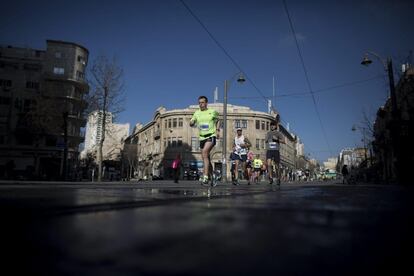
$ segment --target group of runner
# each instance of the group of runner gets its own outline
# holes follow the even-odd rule
[[[199,109],[193,115],[190,121],[190,126],[198,125],[199,133],[200,147],[204,164],[203,175],[200,179],[200,182],[205,185],[208,184],[212,173],[212,166],[210,160],[210,153],[220,135],[219,120],[219,115],[217,111],[208,108],[208,99],[205,95],[198,98]],[[248,180],[248,184],[257,180],[261,171],[263,166],[263,162],[258,154],[254,157],[253,152],[249,150],[251,146],[250,140],[242,134],[242,128],[237,128],[237,133],[234,139],[233,148],[230,158],[232,161],[232,183],[237,186],[239,182],[239,176],[238,169],[241,165],[243,176]],[[266,135],[265,139],[266,147],[266,162],[269,180],[269,184],[272,184],[275,176],[278,180],[277,184],[280,184],[280,174],[279,170],[280,158],[280,143],[285,143],[284,136],[280,133],[279,128],[280,117],[276,116],[275,120],[270,123],[270,130]],[[277,175],[273,175],[273,165]]]

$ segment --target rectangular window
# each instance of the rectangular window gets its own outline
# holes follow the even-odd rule
[[[177,146],[180,147],[184,144],[183,143],[182,137],[178,137]]]
[[[84,80],[84,73],[80,71],[77,71],[76,74],[76,79],[79,80]]]
[[[165,137],[164,139],[164,148],[168,147],[167,146],[167,141]]]
[[[177,118],[174,118],[173,121],[173,128],[176,128],[177,126]]]
[[[172,137],[172,147],[177,147],[177,137]]]
[[[82,93],[80,89],[79,88],[75,88],[74,93],[75,98],[82,99]]]
[[[256,139],[256,149],[260,149],[260,140],[258,139]]]
[[[172,138],[170,136],[168,139],[168,147],[171,147],[172,142]]]
[[[260,122],[261,121],[257,120],[255,121],[256,129],[260,129]]]
[[[265,149],[265,140],[263,139],[261,139],[261,148],[264,149]]]
[[[235,127],[236,129],[241,127],[240,120],[235,120]]]
[[[242,120],[241,123],[241,127],[245,129],[247,129],[247,120]]]
[[[55,58],[62,58],[62,53],[60,52],[55,52]]]
[[[168,119],[168,128],[171,128],[172,126],[172,124],[171,119]]]
[[[264,130],[265,130],[265,121],[261,121],[261,129]]]
[[[178,127],[183,127],[183,118],[179,118],[178,121]]]
[[[77,58],[78,62],[80,62],[82,65],[86,66],[86,59],[84,57],[79,55]]]
[[[28,99],[25,99],[23,103],[24,103],[23,106],[23,112],[27,112],[29,111],[31,107],[31,103],[32,101]]]
[[[167,125],[168,121],[166,119],[165,122],[165,128],[166,130],[168,126]]]
[[[59,75],[63,75],[64,73],[64,68],[56,67],[54,67],[54,71],[53,69],[54,74]]]
[[[269,122],[266,122],[266,130],[269,131]]]
[[[26,84],[26,88],[30,89],[34,89],[38,90],[39,88],[39,82],[35,82],[27,81]]]
[[[12,86],[12,82],[11,80],[1,79],[0,80],[0,87],[5,87],[3,88],[10,87]]]

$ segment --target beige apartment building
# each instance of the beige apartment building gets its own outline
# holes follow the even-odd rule
[[[136,143],[137,163],[135,170],[135,177],[142,178],[148,178],[152,176],[160,176],[164,178],[169,178],[171,173],[169,168],[174,158],[180,153],[183,161],[183,171],[190,168],[201,170],[203,164],[200,151],[199,144],[198,132],[197,128],[189,126],[189,122],[194,112],[199,108],[198,105],[192,105],[184,109],[167,110],[163,107],[158,108],[155,113],[152,121],[144,125],[138,124],[133,133],[127,140],[130,143]],[[268,113],[251,110],[249,107],[227,104],[227,151],[225,155],[228,163],[237,129],[241,127],[245,136],[251,141],[252,145],[251,150],[256,154],[260,154],[261,159],[265,160],[265,136],[270,127],[270,123],[275,117],[277,113]],[[287,169],[295,167],[296,137],[283,127],[281,131],[285,135],[287,143],[281,145],[281,154],[282,166]],[[222,157],[223,139],[218,139],[216,144],[211,153],[211,157],[212,163],[215,168],[221,168],[222,162]],[[218,111],[222,121],[223,107],[223,103],[212,103],[207,107]],[[227,168],[229,176],[229,164]]]
[[[56,179],[63,176],[77,160],[79,143],[83,142],[84,134],[81,129],[86,123],[83,113],[86,106],[84,95],[88,93],[89,87],[84,78],[89,54],[88,50],[80,45],[70,42],[46,40],[47,46],[45,50],[0,45],[0,178],[32,178],[41,177],[45,179]]]
[[[129,136],[129,123],[123,124],[119,124],[113,123],[113,116],[111,112],[106,112],[105,134],[105,138],[102,149],[103,155],[103,160],[120,161],[121,153],[123,145],[124,140]],[[83,150],[80,155],[80,158],[83,159],[87,158],[87,155],[90,154],[95,158],[97,153],[99,143],[100,143],[102,139],[103,111],[94,111],[89,114],[88,119],[86,126],[85,137],[85,145]]]

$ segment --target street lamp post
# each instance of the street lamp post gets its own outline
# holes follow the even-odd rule
[[[227,158],[226,160],[227,154],[227,106],[228,94],[229,84],[228,80],[224,80],[224,88],[223,109],[223,141],[222,148],[223,146],[222,155],[222,178],[224,182],[227,182]],[[238,74],[239,74],[239,76],[237,80],[237,82],[241,83],[245,82],[245,79],[242,74],[238,73],[234,75],[232,79]]]
[[[395,155],[396,179],[400,182],[401,173],[400,168],[401,170],[400,161],[400,151],[399,147],[398,134],[400,123],[400,115],[398,110],[394,79],[392,59],[388,57],[386,61],[377,54],[368,50],[365,55],[361,64],[367,66],[373,62],[368,58],[368,54],[375,56],[382,64],[384,68],[388,75],[390,92],[391,104],[392,109],[391,112],[392,119],[394,122],[391,128],[391,140]]]
[[[389,81],[390,93],[392,108],[394,116],[395,115],[397,111],[397,100],[396,96],[394,79],[393,70],[392,60],[391,58],[387,58],[387,62],[383,59],[377,54],[373,52],[369,51],[367,51],[365,55],[361,64],[367,66],[371,64],[372,62],[373,61],[368,58],[368,54],[370,54],[374,56],[381,62],[383,66],[385,71],[387,72]]]

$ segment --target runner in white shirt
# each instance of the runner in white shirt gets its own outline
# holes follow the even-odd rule
[[[250,141],[242,134],[242,130],[241,128],[237,128],[237,134],[234,139],[233,147],[233,151],[231,159],[235,162],[234,170],[232,172],[232,182],[234,185],[238,185],[238,167],[240,162],[242,162],[242,171],[245,176],[246,172],[246,166],[247,156],[248,150],[251,145]]]

